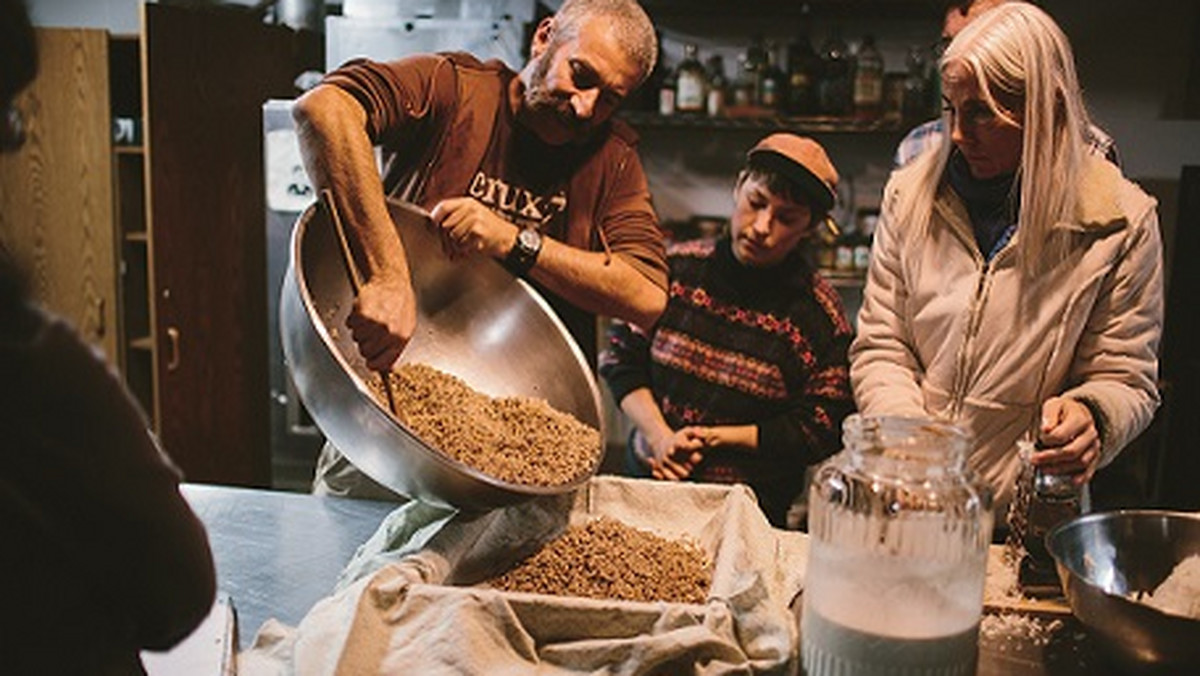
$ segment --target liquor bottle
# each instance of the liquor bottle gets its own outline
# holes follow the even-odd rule
[[[788,47],[788,88],[786,110],[789,114],[798,116],[813,115],[818,112],[818,103],[817,90],[821,67],[820,59],[813,46],[808,32],[805,27]]]
[[[677,113],[685,115],[699,115],[705,113],[707,80],[705,70],[698,57],[698,45],[689,42],[685,47],[684,60],[679,64],[676,74],[676,90],[675,105]]]
[[[764,108],[774,111],[781,111],[786,94],[786,75],[779,66],[779,61],[777,57],[777,46],[772,43],[768,43],[765,50],[766,60],[761,73],[758,104]]]
[[[750,71],[747,67],[747,53],[739,53],[737,57],[737,64],[735,72],[735,78],[731,86],[731,98],[726,104],[738,109],[744,109],[753,105],[755,101],[756,93],[755,83],[749,75]]]
[[[855,270],[855,260],[854,253],[858,237],[854,222],[847,222],[842,230],[835,243],[834,270],[842,274],[852,274]]]
[[[832,217],[827,217],[819,224],[814,236],[816,266],[823,272],[827,273],[834,270],[836,262],[836,251],[837,241],[841,234],[840,229]]]
[[[907,57],[907,72],[904,84],[902,119],[907,124],[917,124],[925,121],[930,115],[930,91],[928,85],[926,61],[923,47],[914,46],[909,49]]]
[[[841,37],[840,28],[835,25],[821,48],[822,72],[818,90],[821,114],[834,116],[848,116],[852,111],[852,61],[848,46]]]
[[[726,100],[728,92],[728,82],[726,77],[723,57],[719,54],[714,54],[707,59],[706,68],[709,85],[706,100],[706,114],[711,117],[721,117],[725,116]]]
[[[667,69],[661,80],[658,95],[658,114],[667,118],[676,114],[676,79],[674,69]]]
[[[660,98],[663,81],[670,69],[665,65],[664,58],[659,57],[645,82],[635,93],[635,99],[630,101],[630,106],[634,109],[649,112],[658,112],[660,108]],[[658,54],[662,55],[662,32],[656,32],[656,37],[658,48]]]
[[[855,62],[853,86],[854,117],[860,121],[875,121],[881,116],[883,103],[883,75],[884,69],[882,56],[876,46],[874,36],[866,35],[858,52]]]
[[[746,106],[755,107],[760,106],[762,76],[765,69],[767,60],[763,37],[757,34],[752,39],[745,52],[741,64],[742,68],[739,78],[739,87],[747,97]]]
[[[865,275],[869,267],[871,247],[873,236],[879,217],[879,209],[864,208],[859,211],[856,218],[856,226],[854,238],[853,261],[854,272],[860,275]]]

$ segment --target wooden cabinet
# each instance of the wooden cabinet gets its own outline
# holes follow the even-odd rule
[[[28,274],[35,296],[74,323],[80,333],[116,362],[119,356],[118,299],[116,285],[118,248],[115,244],[112,147],[109,129],[109,37],[104,31],[39,29],[40,76],[17,100],[25,118],[28,136],[20,152],[0,155],[0,241]]]
[[[42,65],[37,81],[21,99],[30,121],[30,141],[20,153],[0,159],[0,239],[33,274],[35,296],[53,310],[73,320],[83,335],[103,348],[147,410],[164,445],[190,481],[266,486],[270,484],[264,201],[261,109],[266,99],[295,97],[294,77],[321,64],[319,36],[268,25],[242,8],[191,7],[146,3],[141,36],[115,36],[93,29],[38,29]],[[127,145],[113,144],[113,119],[131,119],[142,137]]]

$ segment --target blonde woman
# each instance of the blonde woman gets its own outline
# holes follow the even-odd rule
[[[893,175],[886,187],[856,339],[851,348],[851,377],[857,403],[865,413],[933,416],[959,423],[973,434],[976,445],[969,463],[990,482],[1002,515],[1020,467],[1015,443],[1024,436],[1038,443],[1032,462],[1083,484],[1150,423],[1157,405],[1157,352],[1162,322],[1161,250],[1155,201],[1122,175],[1115,165],[1087,151],[1088,114],[1082,100],[1069,41],[1048,14],[1028,3],[1006,3],[979,16],[955,37],[940,61],[946,134],[937,152],[926,153]]]

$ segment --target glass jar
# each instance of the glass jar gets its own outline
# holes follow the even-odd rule
[[[976,671],[978,629],[981,616],[987,556],[993,524],[991,492],[968,471],[965,460],[971,439],[959,427],[924,419],[852,415],[843,424],[845,449],[819,468],[809,489],[809,552],[801,627],[803,664],[807,676],[934,676],[972,676]]]

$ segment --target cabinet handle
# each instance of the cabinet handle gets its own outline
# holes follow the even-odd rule
[[[166,332],[170,343],[170,357],[167,364],[167,369],[169,372],[177,369],[180,362],[180,331],[175,327],[168,327]]]

